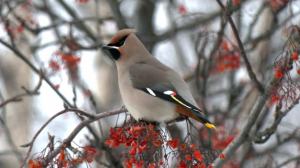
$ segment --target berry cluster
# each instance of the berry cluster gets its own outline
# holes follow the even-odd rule
[[[61,70],[64,69],[67,71],[70,81],[74,83],[78,80],[78,74],[79,64],[81,60],[81,58],[78,53],[78,45],[75,39],[71,37],[65,39],[64,40],[58,50],[52,56],[48,64],[49,65],[48,72],[48,76],[55,74]],[[57,89],[60,86],[58,85]]]
[[[289,2],[289,0],[270,0],[271,5],[273,9],[278,9],[283,5]]]
[[[237,4],[238,6],[239,0],[233,0],[233,2],[236,6]]]
[[[240,54],[237,48],[232,44],[228,42],[224,41],[221,45],[215,56],[216,70],[219,72],[223,72],[227,70],[228,69],[234,70],[239,68],[241,64],[239,56]]]
[[[25,0],[23,3],[18,6],[17,6],[15,10],[17,14],[15,16],[9,15],[1,20],[4,26],[5,30],[8,34],[13,40],[17,39],[21,33],[25,30],[25,24],[29,27],[35,27],[36,25],[36,23],[33,18],[33,8],[31,0]],[[21,22],[17,22],[18,19]]]
[[[220,125],[219,127],[218,125],[218,132],[212,132],[212,139],[213,149],[219,150],[223,150],[224,149],[233,141],[235,137],[239,132],[240,131],[225,131],[229,128],[225,128],[225,126],[224,125]],[[203,129],[202,134],[205,137],[207,137],[207,131]]]
[[[218,125],[218,129],[219,130],[211,132],[213,133],[209,137],[207,133],[207,129],[205,129],[201,130],[201,134],[204,138],[207,142],[211,136],[211,143],[213,149],[220,151],[224,150],[234,139],[236,137],[240,130],[235,130],[237,129],[233,126],[225,126],[225,124],[224,123],[220,123],[220,125]],[[230,160],[222,167],[231,168],[239,168],[238,162],[237,164],[235,160]],[[227,156],[221,153],[219,154],[219,158],[223,159]]]
[[[124,154],[125,162],[126,167],[131,168],[134,164],[136,168],[137,167],[150,167],[155,166],[155,164],[152,156],[150,155],[156,153],[163,144],[162,136],[154,129],[156,127],[153,125],[147,125],[136,123],[131,126],[127,126],[123,128],[110,128],[111,133],[110,134],[110,140],[108,140],[104,143],[112,147],[118,147],[122,144],[125,147],[130,149],[128,153]],[[170,146],[176,148],[178,145],[178,140],[174,139],[169,141]],[[145,156],[148,159],[144,159]],[[162,164],[164,163],[159,163]]]
[[[206,164],[210,164],[219,155],[215,150],[201,147],[200,142],[195,136],[189,133],[187,135],[182,142],[177,138],[171,138],[171,136],[167,129],[168,127],[164,130],[158,125],[147,125],[147,123],[141,122],[141,123],[136,121],[132,119],[128,122],[125,121],[122,127],[110,128],[110,139],[106,140],[105,144],[113,148],[118,147],[121,145],[128,149],[126,153],[122,154],[122,158],[126,167],[129,168],[135,167],[138,168],[148,167],[153,168],[156,166],[169,167],[168,162],[169,158],[170,160],[176,159],[178,164],[178,168],[197,167],[206,167]],[[222,158],[226,158],[223,154],[218,157]],[[186,122],[190,124],[192,122]],[[212,168],[212,166],[208,167]]]
[[[74,153],[73,158],[66,148],[61,149],[60,154],[50,162],[46,163],[46,158],[44,158],[45,153],[43,152],[41,153],[39,157],[35,158],[34,160],[30,159],[28,162],[29,166],[29,168],[43,168],[44,166],[49,167],[47,166],[53,167],[57,166],[59,168],[69,167],[73,167],[77,165],[78,164],[83,163],[84,160],[86,163],[90,163],[93,162],[92,156],[93,157],[98,155],[98,151],[95,149],[89,146],[87,146],[83,148],[83,152],[79,150],[76,148],[75,147],[72,151],[73,155]]]
[[[88,3],[90,1],[88,0],[76,0],[77,3]]]
[[[286,44],[284,49],[276,58],[274,64],[274,69],[275,73],[273,77],[278,78],[278,81],[274,84],[270,94],[270,98],[271,102],[270,101],[269,107],[271,107],[276,101],[278,106],[281,107],[283,103],[287,106],[290,103],[296,103],[299,101],[300,97],[300,85],[297,84],[292,78],[291,74],[290,74],[293,69],[293,63],[296,67],[296,71],[299,76],[300,74],[300,65],[299,54],[298,54],[300,49],[290,36],[289,36]],[[297,26],[292,26],[288,28],[292,33],[294,30],[298,31],[300,30]]]

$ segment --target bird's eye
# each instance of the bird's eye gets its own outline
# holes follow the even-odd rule
[[[128,36],[123,37],[118,43],[118,46],[123,46],[125,42],[125,41]]]

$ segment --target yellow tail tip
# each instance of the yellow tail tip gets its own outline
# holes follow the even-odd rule
[[[209,123],[205,123],[205,124],[208,128],[212,128],[217,129],[214,125]]]

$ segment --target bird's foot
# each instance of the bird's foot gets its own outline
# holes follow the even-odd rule
[[[156,125],[154,126],[161,124],[159,122],[151,121],[147,121],[143,119],[139,119],[138,122],[143,123],[145,123],[147,125]]]
[[[188,117],[184,115],[181,115],[175,119],[178,123],[179,122],[184,121],[188,119]]]
[[[180,116],[172,120],[166,121],[166,124],[170,124],[174,122],[178,122],[185,121],[187,118],[188,120],[188,117],[184,115],[180,115]]]

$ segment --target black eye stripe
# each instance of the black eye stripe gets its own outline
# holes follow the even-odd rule
[[[108,44],[108,46],[113,46],[120,47],[124,45],[125,41],[128,36],[124,36],[123,38],[119,40],[119,42],[112,44]]]
[[[119,42],[120,47],[121,46],[124,45],[125,41],[128,36],[123,37]]]

